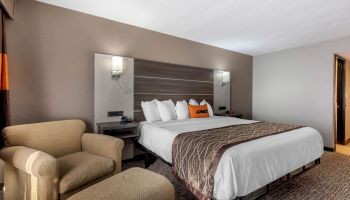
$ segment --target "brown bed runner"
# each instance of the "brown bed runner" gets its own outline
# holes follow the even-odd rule
[[[211,129],[200,131],[178,134],[174,140],[172,147],[172,163],[174,175],[178,177],[194,195],[201,199],[211,199],[212,197],[214,184],[214,176],[219,162],[226,149],[238,144],[256,139],[297,129],[302,127],[293,125],[272,123],[268,122],[255,122],[257,123],[235,125],[226,127]]]

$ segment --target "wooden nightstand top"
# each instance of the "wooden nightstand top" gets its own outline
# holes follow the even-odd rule
[[[242,118],[243,115],[241,114],[235,113],[233,114],[228,114],[227,116],[239,118]]]
[[[214,114],[217,116],[221,116],[232,117],[241,118],[244,116],[241,114],[237,113],[225,114],[227,113],[223,113],[221,114]]]
[[[125,129],[134,128],[138,128],[139,124],[139,122],[134,122],[122,123],[119,121],[117,122],[107,122],[97,123],[97,127],[102,130],[112,130]]]
[[[139,123],[137,122],[133,122],[123,123],[119,121],[117,122],[109,122],[97,123],[98,131],[99,134],[104,134],[111,135],[117,137],[121,139],[131,138],[135,138],[139,136],[138,127],[139,127]]]

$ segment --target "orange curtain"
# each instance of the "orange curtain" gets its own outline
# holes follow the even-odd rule
[[[0,34],[1,34],[1,41],[0,48],[1,46],[0,59],[0,132],[5,127],[9,125],[10,125],[9,100],[9,85],[8,68],[8,64],[6,46],[5,24],[5,17],[6,17],[2,9],[1,12],[1,24],[2,30]],[[0,143],[1,147],[0,148],[3,147],[4,143],[3,137],[0,137],[1,139]]]

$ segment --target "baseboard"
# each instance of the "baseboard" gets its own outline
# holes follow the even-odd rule
[[[334,148],[326,147],[324,147],[324,150],[327,151],[334,152]]]

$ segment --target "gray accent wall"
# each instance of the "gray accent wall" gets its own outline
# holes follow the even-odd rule
[[[231,72],[231,106],[236,112],[241,113],[247,118],[251,118],[252,96],[252,57],[242,54],[191,41],[132,26],[46,4],[35,1],[16,0],[15,20],[7,22],[7,36],[9,67],[11,111],[12,124],[17,124],[74,118],[79,118],[87,121],[89,131],[93,131],[94,105],[94,53],[99,53],[171,63],[215,69],[227,70]]]
[[[334,54],[340,52],[346,52],[350,50],[350,37],[344,39],[282,51],[254,57],[253,64],[253,119],[259,120],[290,123],[314,127],[322,134],[325,146],[334,148],[333,103]]]

